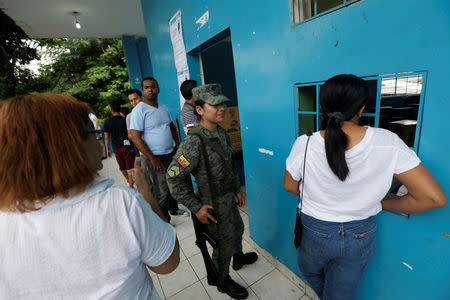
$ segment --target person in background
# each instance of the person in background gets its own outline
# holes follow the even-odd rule
[[[233,269],[237,270],[248,264],[254,263],[258,258],[256,252],[242,253],[242,237],[244,230],[244,225],[238,207],[245,206],[245,201],[236,172],[232,164],[232,147],[230,138],[224,129],[218,125],[225,118],[225,102],[230,100],[223,95],[219,84],[209,84],[192,89],[195,100],[195,111],[201,117],[200,122],[196,124],[189,130],[189,134],[183,141],[168,169],[167,176],[170,191],[173,197],[190,209],[200,222],[207,225],[208,232],[217,243],[217,247],[213,249],[212,259],[217,270],[219,279],[208,277],[208,284],[216,286],[220,292],[226,293],[231,297],[244,300],[248,295],[248,291],[233,280],[229,274],[230,261],[233,257]],[[195,178],[198,186],[199,196],[195,194],[189,183],[191,173]],[[202,150],[202,142],[206,150],[206,156]]]
[[[96,131],[97,130],[99,129],[99,120],[93,112],[90,112],[89,114],[89,118],[93,125]]]
[[[142,85],[144,99],[135,106],[132,112],[130,128],[132,140],[142,154],[141,159],[142,163],[148,170],[149,180],[153,185],[153,193],[159,204],[167,219],[170,220],[169,212],[175,215],[189,215],[186,211],[179,209],[177,203],[172,197],[169,192],[165,175],[167,168],[171,161],[173,153],[178,149],[179,143],[179,139],[178,134],[169,114],[168,108],[163,103],[159,102],[158,97],[160,91],[157,80],[151,77],[143,78]]]
[[[134,108],[139,102],[143,101],[142,92],[137,89],[129,89],[131,90],[127,90],[127,97],[129,100],[134,110]],[[130,141],[132,141],[131,130],[130,132],[131,117],[132,113],[128,113],[126,116],[126,121],[128,136]],[[139,150],[134,143],[132,143],[135,151],[135,157],[140,157],[140,152]]]
[[[130,188],[113,186],[113,180],[99,182],[94,179],[102,166],[101,154],[98,139],[102,138],[102,132],[95,129],[88,116],[89,110],[88,105],[68,95],[39,94],[14,97],[0,102],[0,182],[0,299],[159,299],[146,266],[155,273],[164,274],[172,272],[179,265],[179,246],[175,230],[164,218],[145,181],[143,171],[138,164],[136,170],[136,182],[139,193]]]
[[[359,126],[358,121],[370,97],[368,86],[364,80],[353,75],[344,74],[331,77],[320,89],[320,105],[325,123],[322,130],[313,133],[308,142],[308,137],[303,135],[297,138],[286,161],[286,169],[284,177],[284,189],[297,196],[302,183],[303,193],[301,213],[303,235],[298,252],[298,265],[307,282],[321,299],[351,299],[366,266],[374,253],[377,227],[374,216],[384,209],[408,213],[420,213],[446,205],[446,196],[438,183],[413,151],[395,134],[385,129]],[[393,176],[398,179],[409,189],[406,195],[396,198],[384,198],[390,188]]]
[[[99,119],[96,116],[92,111],[92,107],[91,109],[90,107],[89,118],[93,125],[95,129],[96,130],[100,129]],[[99,141],[99,142],[102,148],[102,159],[106,159],[107,158],[107,154],[104,140]]]
[[[110,136],[113,151],[121,172],[125,178],[130,188],[133,188],[134,183],[131,172],[134,168],[134,159],[135,161],[134,149],[129,140],[126,125],[126,118],[120,115],[121,108],[119,102],[112,102],[110,105],[110,111],[112,116],[105,121],[103,131],[104,131],[107,151],[107,156],[111,158],[112,154],[110,148]]]
[[[127,107],[121,107],[120,110],[120,115],[125,118],[126,118],[127,115],[130,114],[130,109]]]
[[[182,83],[180,87],[180,91],[185,100],[185,102],[182,108],[180,117],[185,134],[187,135],[189,129],[194,126],[194,124],[199,122],[200,118],[194,113],[194,98],[192,92],[193,88],[197,87],[197,82],[194,80],[187,80]]]

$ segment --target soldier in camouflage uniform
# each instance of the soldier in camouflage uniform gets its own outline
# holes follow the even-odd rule
[[[219,275],[219,282],[214,282],[214,278],[208,278],[208,283],[212,285],[218,285],[219,291],[224,292],[234,298],[245,299],[248,295],[247,290],[232,280],[229,275],[229,268],[232,256],[234,269],[239,269],[245,264],[251,264],[257,260],[257,256],[254,252],[243,254],[242,249],[242,238],[244,227],[238,208],[244,205],[245,201],[240,189],[240,184],[232,163],[232,156],[233,150],[229,136],[223,128],[217,125],[224,120],[225,108],[224,102],[230,100],[223,95],[219,84],[210,84],[192,89],[195,101],[195,112],[201,116],[201,120],[190,129],[189,135],[181,144],[168,169],[167,176],[168,186],[173,197],[186,206],[195,214],[200,222],[207,225],[208,233],[218,242],[218,247],[214,249],[212,258]],[[200,139],[197,135],[200,135],[205,146],[212,178],[208,178]],[[199,189],[199,197],[195,195],[187,180],[191,173],[194,176]],[[209,213],[207,209],[213,209],[217,219]],[[210,181],[212,192],[209,188],[208,179]]]

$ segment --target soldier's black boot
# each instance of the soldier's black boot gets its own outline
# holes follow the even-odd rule
[[[257,261],[258,257],[258,255],[254,252],[250,252],[244,254],[242,253],[233,255],[233,261],[232,266],[234,270],[238,270],[242,268],[243,266],[247,264],[251,264]]]
[[[225,293],[234,299],[246,299],[248,296],[248,291],[243,287],[231,279],[232,278],[228,275],[217,287],[219,292]]]

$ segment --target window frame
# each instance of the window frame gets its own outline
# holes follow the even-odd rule
[[[315,130],[316,132],[320,127],[320,106],[319,102],[320,86],[326,81],[316,81],[314,82],[298,83],[294,84],[294,93],[295,123],[296,137],[300,136],[300,123],[299,119],[300,115],[315,115],[316,119]],[[374,128],[379,128],[380,111],[381,101],[381,88],[382,80],[387,78],[404,77],[418,75],[422,75],[422,86],[419,101],[419,105],[417,117],[417,121],[414,140],[414,145],[411,149],[418,153],[422,124],[423,114],[423,110],[425,98],[427,75],[427,71],[414,71],[410,72],[401,72],[379,75],[363,76],[362,79],[367,80],[377,80],[376,104],[374,113],[363,113],[362,116],[370,117],[374,117]],[[299,111],[299,89],[300,87],[316,86],[315,105],[317,111]]]
[[[348,6],[358,2],[362,0],[343,0],[343,3],[336,6],[327,10],[317,14],[317,2],[314,1],[314,15],[301,21],[297,22],[295,22],[294,9],[294,1],[296,0],[290,0],[290,5],[291,25],[293,26],[297,26],[297,25],[305,23],[317,18]]]

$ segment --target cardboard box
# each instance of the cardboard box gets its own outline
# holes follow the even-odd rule
[[[232,107],[227,107],[226,112],[224,120],[220,125],[221,126],[225,129],[230,137],[233,146],[235,151],[243,150],[242,149],[241,135],[240,128],[239,113],[237,105]]]

